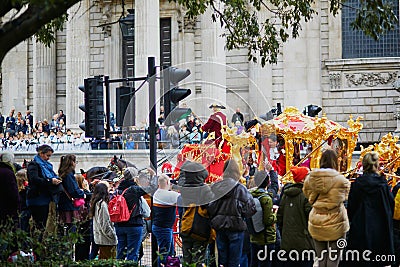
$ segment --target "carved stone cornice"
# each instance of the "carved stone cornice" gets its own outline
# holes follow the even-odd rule
[[[197,18],[190,18],[188,16],[180,17],[179,17],[177,21],[178,23],[178,28],[179,32],[192,33],[194,33],[196,28],[196,24]]]
[[[345,74],[345,76],[348,87],[357,87],[361,86],[365,87],[376,87],[382,85],[388,85],[394,83],[397,77],[397,72],[361,72],[357,73],[349,73]]]
[[[111,36],[111,31],[112,7],[113,1],[111,0],[96,0],[97,3],[100,8],[101,6],[102,16],[99,22],[99,25],[101,25],[104,36],[106,38],[110,36]]]

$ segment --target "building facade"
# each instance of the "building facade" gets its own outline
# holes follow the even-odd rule
[[[147,57],[155,56],[157,66],[169,65],[190,69],[191,73],[179,86],[192,89],[192,93],[184,102],[201,118],[209,117],[209,104],[216,102],[224,104],[229,119],[238,106],[247,120],[265,113],[280,103],[284,106],[296,106],[301,110],[309,104],[320,105],[328,118],[347,126],[346,122],[350,115],[363,117],[364,129],[360,132],[359,142],[377,142],[385,133],[396,131],[396,102],[400,96],[393,86],[398,77],[400,62],[399,28],[381,43],[375,43],[350,30],[351,8],[345,9],[335,17],[329,13],[329,0],[316,1],[315,7],[318,13],[310,22],[304,24],[299,37],[284,44],[276,64],[262,65],[247,61],[247,49],[225,51],[225,41],[218,23],[212,23],[210,10],[195,19],[187,18],[183,9],[177,3],[161,0],[145,0],[127,1],[123,7],[120,1],[108,0],[83,0],[68,11],[69,19],[63,31],[56,33],[56,42],[49,48],[31,38],[20,44],[8,53],[2,65],[2,84],[0,109],[4,115],[14,106],[17,111],[32,110],[35,120],[49,119],[61,108],[67,116],[67,127],[76,128],[85,115],[77,108],[83,101],[83,94],[78,88],[85,78],[106,74],[110,79],[134,76],[142,77],[147,75]],[[145,124],[148,116],[148,88],[145,84],[135,95],[135,126]],[[122,36],[118,20],[127,15],[127,9],[134,9],[135,21],[134,40],[126,40]],[[114,82],[111,86],[111,111],[115,113],[115,88],[124,84]],[[157,81],[157,110],[162,102],[162,81]],[[269,16],[268,11],[261,11],[259,16]],[[139,88],[142,82],[136,82],[132,87]],[[358,0],[350,0],[349,4],[357,5]]]

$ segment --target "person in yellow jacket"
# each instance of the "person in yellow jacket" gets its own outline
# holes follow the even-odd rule
[[[338,266],[340,260],[341,242],[349,228],[349,222],[346,209],[343,202],[347,200],[350,189],[350,182],[342,175],[338,171],[338,157],[336,152],[332,149],[328,149],[323,152],[320,161],[320,168],[312,170],[310,174],[306,179],[304,183],[303,190],[305,196],[312,205],[312,209],[309,215],[308,229],[314,241],[319,266]]]

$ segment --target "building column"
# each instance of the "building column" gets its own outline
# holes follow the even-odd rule
[[[271,110],[273,106],[277,106],[273,101],[273,93],[272,86],[273,82],[272,75],[272,65],[268,63],[263,67],[261,65],[261,59],[259,56],[257,64],[249,60],[249,92],[247,101],[247,105],[246,110],[242,109],[242,113],[245,112],[249,114],[249,119],[253,119],[254,116],[259,116]],[[258,14],[259,20],[264,22],[267,17],[267,11],[263,8]]]
[[[137,0],[135,3],[135,77],[143,77],[147,75],[148,71],[147,61],[149,56],[154,56],[156,60],[156,66],[160,66],[160,25],[159,4],[159,0]],[[148,121],[149,112],[148,101],[149,97],[148,90],[148,85],[144,85],[136,94],[136,122],[137,126],[141,126],[143,121],[144,122]],[[142,82],[136,82],[134,87],[138,88]],[[159,92],[160,82],[156,82],[157,90]]]
[[[41,120],[46,119],[50,122],[54,114],[57,113],[56,96],[56,46],[54,43],[49,47],[47,47],[43,44],[35,40],[33,46],[33,110],[34,120]]]
[[[67,25],[66,63],[66,94],[67,98],[65,111],[67,123],[67,127],[77,130],[79,124],[84,120],[84,113],[79,109],[79,105],[84,103],[84,93],[78,89],[79,85],[84,85],[84,79],[89,77],[90,44],[90,26],[89,22],[90,8],[90,4],[88,0],[81,1],[68,10],[69,18]]]
[[[221,37],[223,30],[221,28],[219,23],[214,23],[211,18],[212,12],[209,8],[201,17],[201,25],[202,59],[203,61],[200,68],[201,72],[201,93],[202,99],[198,101],[198,115],[207,117],[211,112],[208,106],[214,102],[222,104],[226,106],[226,54],[224,49],[225,45],[225,38]]]
[[[191,74],[186,78],[179,84],[181,88],[191,89],[192,94],[182,101],[184,103],[189,107],[193,108],[196,102],[195,93],[195,83],[194,85],[196,69],[195,68],[195,56],[194,39],[194,35],[196,24],[196,18],[190,19],[185,15],[182,20],[178,22],[179,32],[179,40],[181,40],[179,47],[181,57],[179,59],[180,63],[172,65],[179,68],[184,69],[190,69]]]
[[[15,107],[16,111],[21,111],[23,114],[27,106],[26,100],[28,95],[28,70],[29,72],[28,55],[29,51],[28,46],[30,41],[24,41],[19,44],[8,52],[2,63],[1,75],[2,85],[2,105],[1,114],[7,117],[12,107]]]

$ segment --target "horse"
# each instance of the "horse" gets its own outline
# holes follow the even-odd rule
[[[84,174],[84,173],[86,174],[86,178],[89,183],[92,183],[94,179],[102,180],[103,178],[104,177],[111,172],[107,167],[104,167],[96,166],[91,168],[85,172],[82,168],[80,173]]]
[[[117,166],[119,171],[121,172],[128,167],[133,167],[137,169],[138,169],[136,165],[122,158],[122,155],[118,158],[115,154],[114,157],[111,159],[110,164],[111,165]]]

